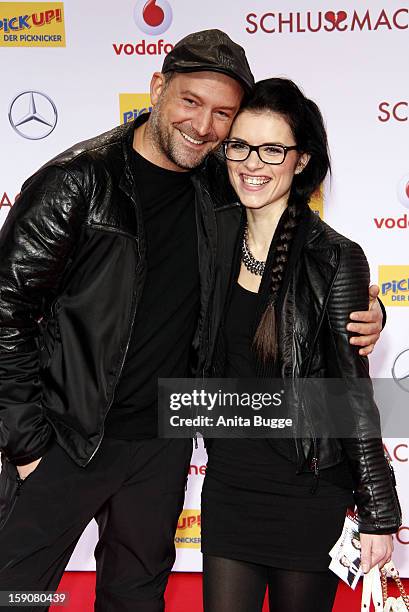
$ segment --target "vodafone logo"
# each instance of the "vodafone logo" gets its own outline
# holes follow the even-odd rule
[[[409,173],[408,175],[403,176],[399,182],[397,192],[398,198],[400,202],[405,208],[409,209]]]
[[[173,15],[171,6],[167,0],[138,0],[135,6],[134,13],[134,19],[137,26],[142,32],[153,36],[162,34],[171,26]]]
[[[134,20],[139,29],[146,34],[154,36],[158,36],[163,33],[170,27],[173,17],[172,8],[167,0],[138,0],[133,11]],[[112,43],[113,50],[117,56],[125,55],[126,56],[165,55],[173,49],[173,44],[166,42],[162,37],[156,41],[152,41],[143,39],[138,42],[116,42]]]
[[[375,217],[373,220],[376,228],[380,230],[385,229],[402,229],[404,230],[409,228],[409,213],[405,213],[398,217]],[[405,208],[409,210],[409,174],[405,174],[400,180],[397,187],[397,196],[399,201]]]

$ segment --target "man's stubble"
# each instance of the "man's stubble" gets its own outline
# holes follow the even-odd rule
[[[209,141],[209,146],[203,151],[198,152],[190,151],[179,140],[184,137],[176,133],[178,124],[172,125],[167,124],[164,118],[165,116],[162,110],[165,101],[166,91],[164,91],[153,109],[146,128],[148,137],[152,145],[160,155],[164,155],[174,164],[184,170],[190,170],[199,166],[214,148],[214,144]],[[200,136],[195,133],[191,125],[189,129],[183,123],[183,131],[193,138],[200,140]],[[182,124],[180,126],[182,130]]]

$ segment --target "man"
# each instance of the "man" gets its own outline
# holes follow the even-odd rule
[[[355,558],[352,562],[348,557],[344,555],[339,559],[339,563],[344,567],[348,569],[346,578],[349,585],[352,586],[355,580],[357,575],[360,571],[361,561],[360,557]]]
[[[0,590],[55,589],[81,532],[93,516],[98,523],[96,610],[157,612],[164,609],[164,590],[175,557],[173,538],[182,504],[191,451],[191,440],[157,440],[156,378],[188,376],[191,363],[203,364],[209,351],[208,303],[212,288],[216,232],[213,202],[194,171],[225,138],[243,97],[255,83],[242,48],[217,29],[190,35],[177,44],[151,82],[152,114],[74,147],[48,163],[24,184],[21,195],[3,227],[0,242],[0,444],[3,454],[0,495]],[[356,330],[371,333],[366,345],[376,341],[380,316],[370,312],[362,315],[376,323]]]

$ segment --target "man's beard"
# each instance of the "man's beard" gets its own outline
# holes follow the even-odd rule
[[[180,140],[183,136],[179,137],[176,132],[177,128],[173,129],[162,122],[162,116],[160,108],[161,104],[159,102],[151,114],[149,125],[149,132],[153,145],[173,163],[184,170],[189,170],[198,167],[215,147],[215,142],[209,141],[208,145],[203,151],[189,151],[186,145],[185,148]],[[201,140],[199,136],[191,134],[192,129],[185,132],[194,139]]]

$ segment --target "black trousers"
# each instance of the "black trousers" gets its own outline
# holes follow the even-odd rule
[[[89,521],[94,517],[99,526],[99,539],[95,552],[97,575],[95,610],[99,612],[162,612],[164,608],[164,594],[168,577],[175,559],[174,536],[182,506],[192,450],[192,440],[153,440],[131,441],[104,439],[99,450],[86,468],[78,467],[56,442],[52,446],[33,473],[18,488],[16,467],[4,460],[0,480],[0,591],[55,590],[78,540]],[[38,607],[15,608],[37,612],[49,609]]]

